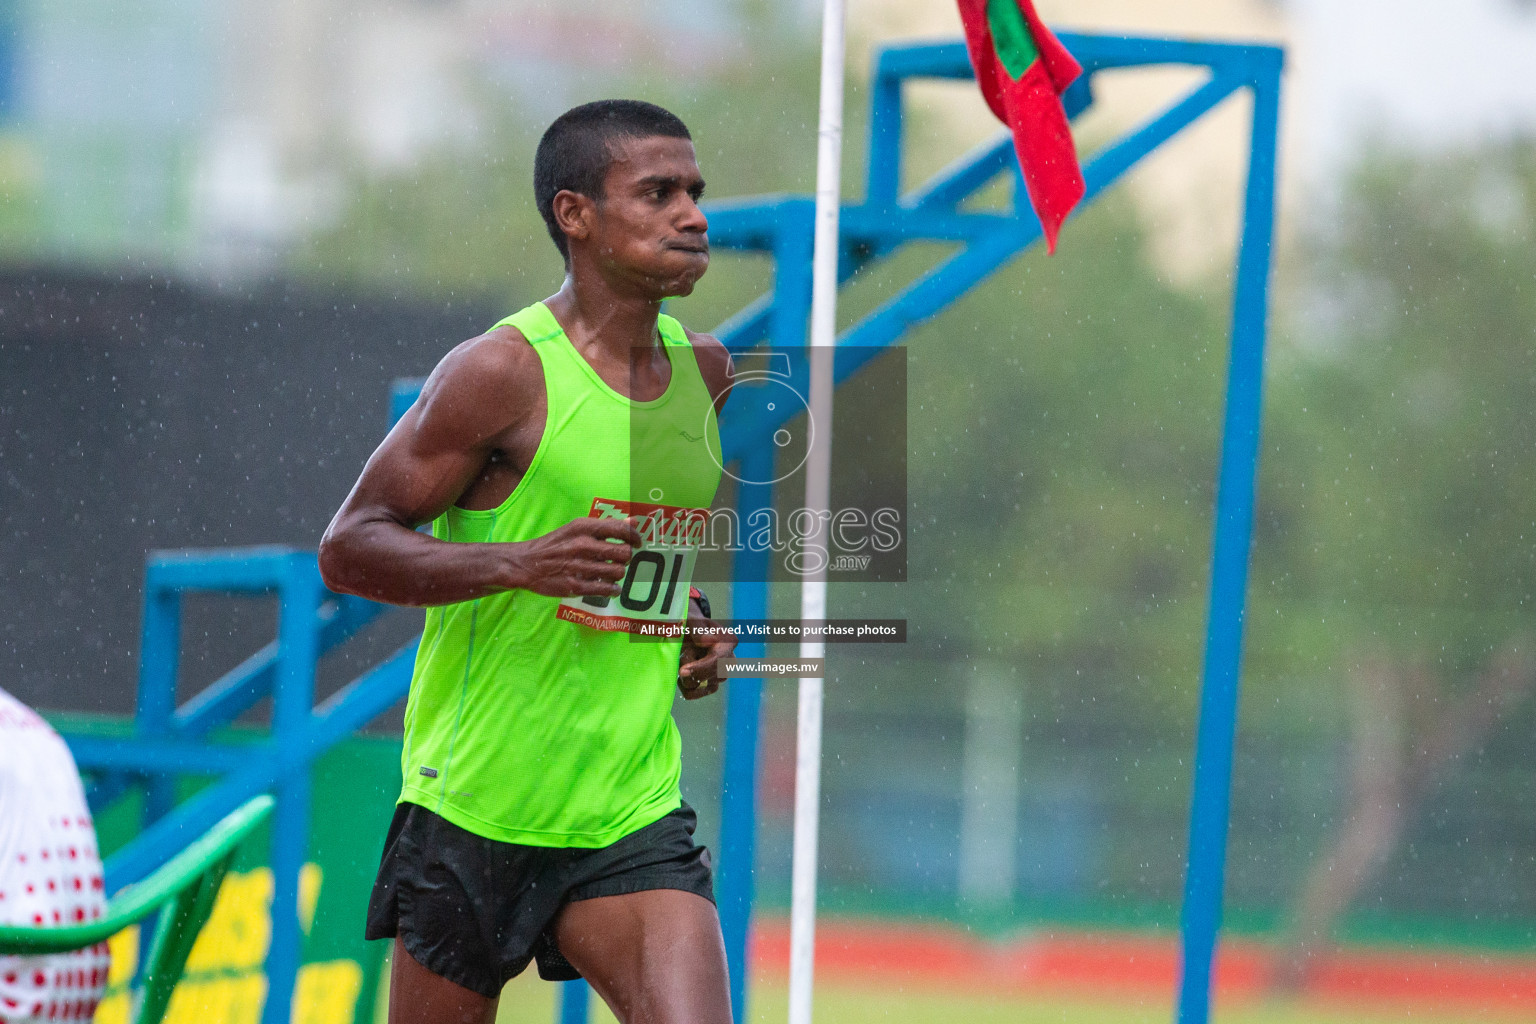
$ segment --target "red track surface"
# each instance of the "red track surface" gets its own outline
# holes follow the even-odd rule
[[[817,979],[870,983],[893,982],[1001,993],[1041,990],[1124,996],[1173,993],[1179,959],[1176,938],[1129,933],[1043,932],[1005,942],[986,942],[950,926],[824,920],[817,925]],[[1314,998],[1352,1002],[1472,1005],[1486,1009],[1536,1010],[1536,958],[1472,952],[1348,948],[1340,951],[1315,970],[1302,994]],[[1272,950],[1254,943],[1235,940],[1222,943],[1214,982],[1218,998],[1239,1000],[1260,996],[1267,986]],[[755,928],[752,959],[755,970],[771,975],[787,972],[789,933],[787,921],[769,920]]]

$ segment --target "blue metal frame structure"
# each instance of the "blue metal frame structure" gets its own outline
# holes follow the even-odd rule
[[[138,881],[235,807],[261,791],[276,794],[270,860],[274,881],[265,1024],[286,1024],[303,946],[298,915],[299,874],[307,854],[310,821],[309,768],[313,760],[395,704],[408,690],[416,645],[414,640],[317,707],[314,703],[315,675],[320,658],[371,624],[386,608],[363,600],[330,594],[321,583],[314,552],[275,547],[159,552],[150,557],[146,570],[136,733],[129,739],[66,735],[79,765],[98,774],[87,795],[98,810],[138,782],[145,786],[144,831],[107,861],[107,891]],[[183,596],[200,593],[276,598],[279,607],[277,638],[181,706],[176,705]],[[208,735],[269,695],[273,699],[270,735],[254,743],[210,742]],[[182,775],[218,777],[189,800],[175,804],[175,780]]]
[[[135,880],[256,791],[276,790],[274,927],[264,1024],[285,1022],[301,944],[296,913],[297,878],[307,844],[309,764],[323,751],[394,704],[407,691],[415,643],[409,644],[317,708],[312,703],[317,659],[363,629],[382,609],[370,603],[325,592],[310,552],[264,548],[158,553],[148,562],[137,732],[131,741],[69,736],[81,766],[100,772],[92,802],[107,802],[135,783],[146,788],[145,831],[107,865],[110,887]],[[1208,1019],[1211,967],[1220,925],[1230,785],[1259,436],[1282,52],[1271,46],[1062,33],[1061,38],[1086,70],[1064,99],[1071,117],[1090,107],[1095,76],[1116,69],[1179,64],[1205,69],[1209,78],[1135,130],[1106,146],[1084,165],[1089,202],[1160,146],[1235,93],[1248,92],[1253,102],[1249,162],[1237,267],[1215,516],[1211,586],[1189,831],[1178,1021],[1201,1024]],[[870,147],[865,197],[841,211],[842,279],[916,241],[958,242],[960,248],[842,335],[835,373],[839,383],[915,324],[937,315],[1040,237],[1007,136],[982,146],[916,189],[902,191],[903,85],[914,79],[969,79],[973,74],[962,43],[893,46],[879,53],[871,89]],[[775,261],[773,289],[716,330],[728,347],[744,351],[766,340],[779,350],[804,346],[809,315],[813,200],[784,195],[709,205],[714,247],[768,253]],[[737,679],[727,688],[718,897],[730,968],[732,1005],[743,1010],[756,843],[756,785],[762,681]],[[196,592],[275,595],[280,604],[278,638],[182,707],[175,705],[181,595]],[[765,441],[782,423],[766,415],[726,422],[722,438],[727,459],[739,459],[744,479],[769,480],[773,447]],[[731,613],[735,618],[764,618],[768,609],[768,552],[743,551],[737,555]],[[272,731],[257,747],[207,742],[208,733],[269,694],[274,700]],[[962,204],[1002,176],[1012,180],[1014,199],[1007,209],[965,210]],[[586,1021],[589,998],[584,982],[564,986],[561,1021]],[[772,485],[742,485],[737,500],[742,517],[773,505]],[[183,773],[219,777],[190,800],[175,806],[171,786]],[[391,396],[392,420],[413,401],[420,382],[401,382]],[[742,644],[742,656],[761,655],[761,644]]]
[[[1098,152],[1084,167],[1087,204],[1157,148],[1235,93],[1248,91],[1252,105],[1249,163],[1236,274],[1225,412],[1219,469],[1211,587],[1189,832],[1178,1018],[1181,1024],[1201,1024],[1208,1019],[1211,970],[1220,923],[1249,549],[1251,543],[1273,218],[1282,50],[1272,46],[1061,33],[1060,39],[1083,65],[1084,74],[1063,99],[1070,118],[1091,106],[1094,77],[1107,70],[1181,64],[1208,70],[1210,77],[1143,125]],[[911,79],[968,79],[974,76],[963,43],[889,47],[878,56],[873,83],[868,168],[864,201],[841,209],[841,276],[845,279],[911,241],[959,242],[963,247],[840,336],[835,376],[840,384],[879,348],[893,344],[914,324],[933,317],[1040,237],[1040,227],[1027,202],[1009,136],[984,145],[914,190],[902,193],[903,85]],[[807,196],[713,204],[709,210],[712,246],[770,253],[775,259],[774,290],[720,328],[717,334],[732,349],[746,349],[766,338],[779,350],[803,347],[809,311],[813,201]],[[752,900],[757,717],[760,712],[761,682],[733,680],[728,699],[718,898],[732,972],[732,1005],[744,1007],[747,931]],[[744,551],[737,566],[734,616],[761,617],[768,606],[763,556]],[[763,439],[782,421],[729,423],[722,441],[728,457],[759,458]],[[962,204],[1001,175],[1011,175],[1015,194],[1010,211],[967,212]],[[773,503],[769,488],[742,489],[741,516]],[[772,474],[751,472],[743,477],[764,480]]]
[[[15,113],[16,73],[16,55],[19,48],[20,14],[18,0],[0,0],[0,125]]]

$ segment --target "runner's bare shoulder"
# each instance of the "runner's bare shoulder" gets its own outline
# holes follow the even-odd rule
[[[696,362],[718,410],[722,406],[733,377],[733,363],[728,349],[712,335],[693,331],[683,328],[693,348]]]
[[[417,419],[415,428],[435,441],[453,446],[477,447],[490,443],[534,414],[542,414],[545,404],[543,369],[537,353],[518,329],[506,324],[459,344],[444,357],[428,378],[413,409]]]

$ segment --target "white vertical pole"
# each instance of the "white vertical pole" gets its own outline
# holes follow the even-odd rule
[[[827,516],[830,506],[830,474],[833,395],[833,357],[836,329],[844,56],[845,0],[825,0],[821,75],[812,295],[809,410],[812,426],[807,468],[805,507],[814,525],[814,546],[807,544],[805,550],[826,552]],[[789,1024],[811,1024],[813,983],[823,695],[823,679],[800,679],[799,688],[792,894]],[[826,619],[826,559],[803,579],[801,617],[805,622]],[[820,640],[801,642],[801,658],[824,658],[826,644]]]
[[[988,661],[973,665],[969,671],[962,767],[962,789],[957,888],[962,901],[974,907],[1005,907],[1014,900],[1019,826],[1020,766],[1024,722],[1021,692],[1016,675],[1001,663]]]

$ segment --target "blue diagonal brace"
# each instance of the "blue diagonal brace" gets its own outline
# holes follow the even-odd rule
[[[318,707],[304,724],[296,741],[272,748],[270,756],[253,760],[180,805],[114,854],[107,863],[107,890],[114,893],[124,885],[141,879],[222,817],[228,811],[258,793],[268,791],[283,775],[304,769],[327,750],[374,719],[407,695],[418,641],[413,640]]]
[[[1213,964],[1221,921],[1247,581],[1261,425],[1263,364],[1267,318],[1267,295],[1273,227],[1281,56],[1276,49],[1255,69],[1249,174],[1244,203],[1245,219],[1239,253],[1216,508],[1209,610],[1189,827],[1188,860],[1182,922],[1182,958],[1178,1014],[1179,1024],[1207,1024]]]

